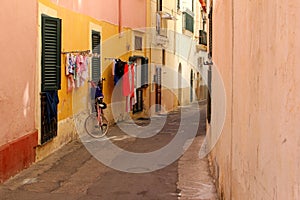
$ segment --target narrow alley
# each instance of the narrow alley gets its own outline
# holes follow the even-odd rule
[[[3,29],[0,33],[1,65],[0,72],[0,200],[88,200],[236,200],[300,200],[300,55],[300,0],[279,1],[269,0],[34,0],[27,1],[12,0],[1,0],[0,25]]]
[[[26,200],[57,199],[74,199],[79,200],[90,199],[120,199],[124,200],[143,199],[179,199],[216,200],[217,198],[213,180],[210,174],[208,162],[207,158],[201,160],[198,155],[205,136],[205,112],[206,106],[202,102],[199,107],[195,104],[180,109],[190,113],[188,117],[191,117],[200,110],[201,118],[199,125],[198,133],[190,147],[179,160],[159,170],[148,173],[131,173],[121,172],[110,168],[104,165],[92,156],[79,139],[68,144],[58,151],[12,178],[0,186],[0,200],[14,200],[21,199]],[[137,139],[125,137],[123,132],[116,125],[110,129],[108,136],[116,145],[129,151],[140,152],[148,152],[162,147],[171,141],[175,134],[180,122],[180,113],[178,110],[169,113],[167,119],[167,123],[158,135],[147,139]],[[135,122],[139,125],[147,125],[148,121],[144,119]]]

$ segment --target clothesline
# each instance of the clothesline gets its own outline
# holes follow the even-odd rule
[[[107,60],[117,60],[119,58],[106,57],[106,58],[103,59]]]
[[[70,51],[60,52],[63,54],[76,53],[90,53],[90,50],[77,50],[75,51]]]
[[[97,53],[90,53],[90,50],[86,50],[84,51],[74,51],[62,52],[62,54],[77,54],[86,56],[94,58],[100,58],[101,56],[101,54]]]

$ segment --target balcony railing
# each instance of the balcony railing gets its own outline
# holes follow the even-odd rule
[[[207,46],[207,33],[203,30],[199,30],[199,43],[200,45],[204,45]]]

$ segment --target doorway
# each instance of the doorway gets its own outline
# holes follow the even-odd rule
[[[194,97],[193,92],[193,86],[194,78],[194,74],[193,70],[191,70],[190,79],[190,102],[193,102],[193,95]]]
[[[156,99],[155,97],[156,101],[156,112],[160,112],[161,110],[161,87],[162,89],[161,84],[162,80],[160,79],[162,78],[161,75],[161,67],[157,66],[156,69],[156,82],[155,87]]]
[[[178,79],[178,105],[181,105],[182,97],[182,65],[183,64],[179,63],[178,72],[179,73],[178,76],[179,76]]]

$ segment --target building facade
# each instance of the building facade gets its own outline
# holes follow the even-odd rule
[[[179,105],[186,105],[194,101],[206,99],[206,83],[205,79],[207,71],[203,66],[203,63],[207,58],[206,8],[205,1],[201,2],[197,0],[189,1],[169,1],[157,0],[151,2],[151,35],[152,42],[149,44],[151,51],[151,74],[150,80],[153,80],[151,91],[151,102],[162,107],[155,108],[156,112],[171,110],[175,108]]]

